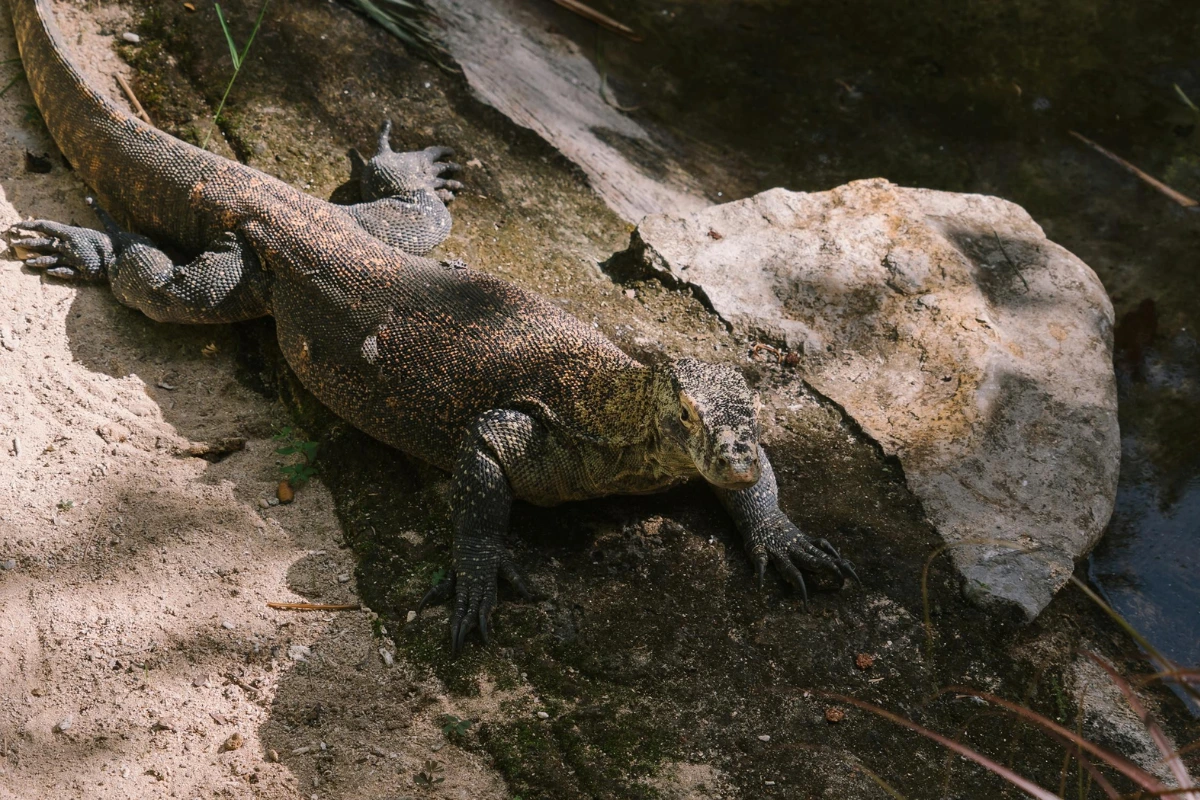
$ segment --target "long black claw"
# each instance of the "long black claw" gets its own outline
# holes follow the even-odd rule
[[[499,566],[499,574],[526,600],[532,601],[538,598],[538,593],[530,589],[524,577],[516,566],[515,562],[509,557],[502,560]]]
[[[757,587],[760,592],[765,588],[765,579],[767,567],[770,559],[765,551],[754,556],[754,560],[756,575]]]
[[[490,644],[490,639],[489,622],[492,609],[491,605],[486,603],[480,610],[478,615],[479,623],[479,629],[482,641],[486,645]]]
[[[821,550],[832,557],[836,560],[841,560],[840,552],[826,539],[822,538],[815,540],[814,544]]]
[[[841,559],[838,564],[838,568],[845,578],[847,575],[852,578],[860,588],[864,587],[851,562],[844,559]]]
[[[87,205],[91,208],[105,229],[106,233],[116,242],[120,237],[123,232],[120,227],[116,222],[97,202],[94,198],[89,196],[86,200]]]
[[[806,584],[800,570],[788,558],[784,557],[777,560],[777,566],[791,584],[801,592],[804,605],[806,610],[808,605],[808,596]]]
[[[455,576],[452,572],[449,577],[430,588],[422,598],[418,604],[415,613],[420,614],[423,609],[429,606],[442,604],[448,600],[453,596],[455,587]]]

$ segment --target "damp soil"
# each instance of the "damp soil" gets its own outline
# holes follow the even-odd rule
[[[646,361],[689,354],[740,366],[772,411],[765,437],[779,474],[783,507],[802,528],[829,538],[856,564],[863,586],[814,584],[807,605],[774,574],[759,588],[731,524],[703,486],[647,498],[615,498],[552,509],[516,505],[508,545],[543,597],[528,602],[503,588],[490,648],[473,643],[457,661],[449,656],[444,607],[407,622],[408,611],[447,567],[450,541],[447,476],[362,435],[335,417],[301,387],[280,358],[270,320],[233,326],[241,384],[284,402],[299,429],[321,446],[317,463],[355,560],[354,582],[399,662],[443,687],[442,705],[470,724],[446,731],[454,754],[490,763],[513,798],[883,797],[864,768],[883,776],[910,797],[1016,797],[1017,791],[930,743],[832,697],[839,693],[874,702],[1001,757],[1048,786],[1059,786],[1064,751],[1042,735],[947,687],[966,683],[1013,699],[1074,726],[1085,694],[1076,650],[1097,650],[1129,675],[1151,671],[1131,641],[1073,588],[1065,589],[1035,623],[1025,625],[966,604],[945,556],[932,560],[923,597],[922,570],[939,543],[898,469],[838,411],[810,394],[789,368],[751,356],[753,343],[730,335],[694,296],[651,282],[614,283],[598,266],[631,232],[591,191],[580,171],[535,137],[474,100],[461,76],[436,69],[339,4],[281,0],[272,4],[211,146],[317,195],[347,197],[348,147],[370,151],[381,116],[394,117],[393,147],[455,146],[466,186],[454,203],[455,233],[438,251],[541,292]],[[603,57],[652,122],[677,136],[680,154],[726,199],[776,185],[812,190],[879,173],[900,183],[1001,194],[1025,204],[1052,235],[1096,267],[1123,309],[1154,293],[1164,332],[1190,328],[1182,273],[1194,223],[1058,135],[1084,83],[1068,80],[1040,85],[1021,71],[989,83],[961,78],[959,62],[921,49],[950,44],[959,31],[914,30],[916,16],[960,13],[921,5],[902,12],[865,7],[835,23],[821,4],[661,5],[643,13],[597,3],[645,31],[653,49],[606,40]],[[134,87],[157,124],[183,138],[201,141],[231,68],[211,3],[133,5],[141,42],[119,48],[134,70]],[[1009,56],[1040,70],[1024,41],[1055,18],[1048,12],[1034,21],[964,20],[976,37],[970,70],[995,69]],[[320,738],[360,712],[342,697],[301,720],[275,708],[267,725]],[[1179,742],[1200,738],[1200,728],[1171,695],[1152,685],[1147,697]],[[1088,735],[1126,753],[1139,742],[1136,730],[1101,712],[1080,719]],[[237,40],[245,41],[258,6],[233,0],[223,5]],[[336,797],[350,768],[331,753],[320,773],[322,796]],[[397,796],[458,796],[452,781],[425,786],[401,774]],[[1098,115],[1090,131],[1161,167]],[[1147,414],[1144,436],[1162,432]]]

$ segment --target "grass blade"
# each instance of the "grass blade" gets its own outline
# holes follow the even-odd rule
[[[1194,112],[1200,113],[1200,107],[1198,107],[1182,89],[1177,83],[1174,86],[1174,90],[1184,103]]]
[[[1050,732],[1059,738],[1067,740],[1119,771],[1147,791],[1157,793],[1168,791],[1168,787],[1124,757],[1102,748],[1083,738],[1074,732],[1025,707],[989,693],[961,686],[949,686],[943,691],[961,693],[977,697],[995,705],[1005,708],[1024,719]]]
[[[241,59],[219,3],[214,3],[216,13],[226,41],[232,60],[235,72],[240,69]]]
[[[1161,728],[1145,708],[1137,697],[1129,683],[1106,661],[1091,651],[1082,651],[1085,655],[1107,672],[1114,683],[1121,691],[1130,707],[1136,714],[1162,754],[1172,773],[1181,788],[1192,789],[1196,788],[1186,768],[1167,739]],[[1190,800],[1200,800],[1200,793],[1189,793],[1184,796]]]
[[[1186,680],[1173,681],[1183,692],[1200,702],[1200,687],[1194,684],[1190,674],[1194,670],[1183,670],[1163,654],[1127,621],[1113,609],[1089,587],[1073,575],[1069,580],[1121,627],[1157,664],[1164,672],[1186,676]]]
[[[875,714],[916,732],[969,759],[982,766],[1038,800],[1063,800],[1059,796],[1030,781],[1014,771],[998,763],[965,745],[928,729],[912,721],[867,702],[839,694],[823,692],[813,692],[822,696],[852,705]]]
[[[850,765],[854,768],[862,772],[894,800],[908,800],[905,796],[893,787],[879,775],[864,765],[855,761],[849,761]]]
[[[261,26],[269,0],[264,0],[263,4],[256,19],[254,26],[240,57],[235,64],[235,69],[240,70],[240,66],[244,61],[252,45]],[[232,38],[230,42],[232,47]]]

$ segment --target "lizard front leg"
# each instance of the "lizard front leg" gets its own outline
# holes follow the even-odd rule
[[[367,161],[355,150],[350,151],[352,179],[358,178],[363,202],[348,206],[347,210],[368,233],[390,245],[416,255],[425,255],[450,234],[452,219],[445,205],[452,200],[454,191],[462,188],[462,184],[445,176],[458,171],[460,166],[444,159],[454,154],[450,148],[434,146],[418,151],[398,153],[392,150],[389,141],[391,122],[387,119],[381,128],[377,155]]]
[[[788,581],[799,590],[807,603],[807,592],[801,569],[815,572],[822,571],[844,578],[859,580],[850,562],[842,558],[836,549],[824,538],[814,539],[801,532],[779,507],[775,474],[764,450],[759,445],[758,456],[761,471],[759,480],[751,487],[739,490],[728,490],[713,486],[714,490],[742,533],[747,551],[753,561],[760,584],[763,580],[768,563],[774,563]]]
[[[256,318],[270,313],[270,283],[251,247],[238,235],[231,232],[223,234],[204,252],[187,264],[178,265],[147,238],[121,230],[111,217],[88,199],[105,228],[105,232],[43,220],[29,220],[15,224],[9,231],[11,247],[28,267],[45,270],[47,274],[60,279],[94,282],[109,282],[116,298],[159,322],[194,323],[224,323]]]
[[[450,625],[451,649],[457,655],[471,631],[477,628],[485,644],[490,640],[490,616],[497,603],[498,578],[503,577],[527,599],[532,596],[504,545],[514,493],[507,470],[520,467],[520,463],[543,437],[540,427],[531,417],[516,411],[497,410],[485,413],[474,422],[461,447],[453,475],[453,565],[450,579],[431,590],[419,603],[418,612],[427,605],[447,599],[453,591],[455,599]]]

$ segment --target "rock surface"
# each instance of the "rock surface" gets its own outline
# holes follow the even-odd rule
[[[618,276],[654,274],[669,283],[690,286],[736,331],[759,336],[801,355],[796,365],[811,386],[841,406],[888,454],[900,458],[908,482],[950,548],[971,597],[983,602],[1015,602],[1029,619],[1037,615],[1072,573],[1073,561],[1094,546],[1113,511],[1119,460],[1119,440],[1112,360],[1113,308],[1098,278],[1082,261],[1050,241],[1022,208],[998,198],[903,188],[871,179],[821,193],[802,194],[777,189],[687,216],[652,215],[641,222],[628,249],[608,263]]]
[[[520,126],[531,129],[583,169],[592,185],[613,211],[628,221],[637,222],[646,214],[667,211],[698,211],[708,204],[690,175],[678,167],[644,129],[609,101],[599,72],[572,41],[557,31],[535,6],[503,0],[432,0],[430,5],[446,24],[446,46],[464,73],[474,93]]]

